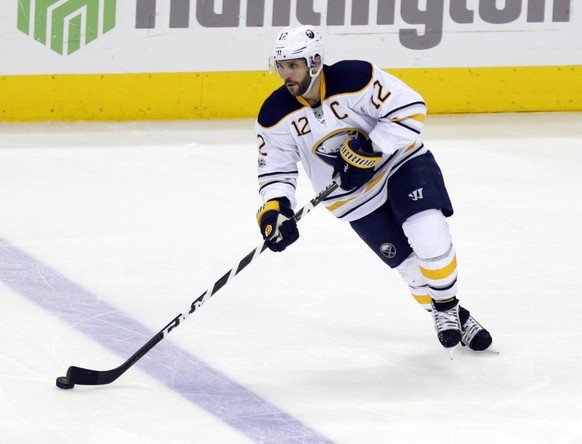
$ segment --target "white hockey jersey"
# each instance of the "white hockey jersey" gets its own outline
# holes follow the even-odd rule
[[[322,203],[337,217],[346,221],[356,220],[375,210],[387,200],[387,180],[403,163],[427,151],[420,136],[426,113],[426,106],[421,96],[400,80],[366,61],[342,61],[330,66],[325,65],[323,69],[320,105],[312,108],[302,97],[293,97],[284,86],[273,92],[265,101],[259,113],[256,123],[258,150],[258,170],[259,192],[264,202],[277,197],[287,197],[294,208],[296,204],[295,194],[299,160],[309,177],[316,193],[331,183],[334,163],[342,143],[348,135],[370,138],[376,151],[382,151],[382,160],[377,164],[373,178],[365,186],[349,191],[338,189]]]

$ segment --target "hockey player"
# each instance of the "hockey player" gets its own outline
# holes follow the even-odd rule
[[[332,65],[324,65],[325,49],[321,35],[314,26],[288,27],[277,35],[270,59],[271,67],[285,83],[267,98],[261,108],[256,122],[259,190],[263,203],[256,216],[263,238],[269,240],[269,249],[282,252],[300,236],[293,219],[298,161],[302,164],[316,192],[328,185],[334,176],[339,176],[341,186],[322,203],[338,218],[348,222],[365,243],[390,267],[398,270],[416,300],[431,313],[439,341],[447,349],[461,344],[478,351],[486,350],[492,342],[490,334],[457,300],[457,260],[446,217],[454,213],[439,166],[420,136],[427,111],[423,98],[403,82],[369,62],[354,60],[341,61]]]

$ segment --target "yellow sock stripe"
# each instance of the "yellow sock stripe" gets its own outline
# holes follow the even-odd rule
[[[420,304],[426,304],[430,305],[432,300],[431,301],[431,296],[427,295],[417,295],[413,293],[411,293],[415,300]]]
[[[450,276],[456,271],[457,265],[456,254],[452,261],[446,266],[442,268],[434,270],[429,269],[419,266],[421,272],[424,277],[430,280],[438,280],[446,278]]]

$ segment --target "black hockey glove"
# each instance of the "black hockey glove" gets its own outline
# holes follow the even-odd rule
[[[341,146],[335,163],[333,175],[339,174],[341,181],[340,187],[345,190],[350,190],[360,187],[368,182],[374,175],[374,168],[381,159],[381,153],[373,151],[372,142],[368,140],[362,142],[348,136]]]
[[[268,245],[269,249],[276,252],[284,251],[285,249],[299,238],[299,233],[296,222],[292,218],[295,212],[291,209],[289,200],[284,197],[267,201],[264,205],[259,208],[257,215],[257,219],[263,238],[269,240]]]

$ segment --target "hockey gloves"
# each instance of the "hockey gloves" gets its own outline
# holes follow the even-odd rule
[[[263,238],[269,241],[268,244],[269,249],[276,252],[280,252],[284,250],[299,238],[299,233],[296,222],[293,218],[294,213],[287,198],[283,197],[267,201],[264,205],[259,208],[257,215],[257,219]]]
[[[341,188],[345,190],[351,190],[362,186],[372,179],[374,172],[374,168],[381,159],[381,153],[373,151],[372,142],[368,140],[362,142],[348,136],[341,146],[335,163],[333,175],[339,174],[341,181]]]

